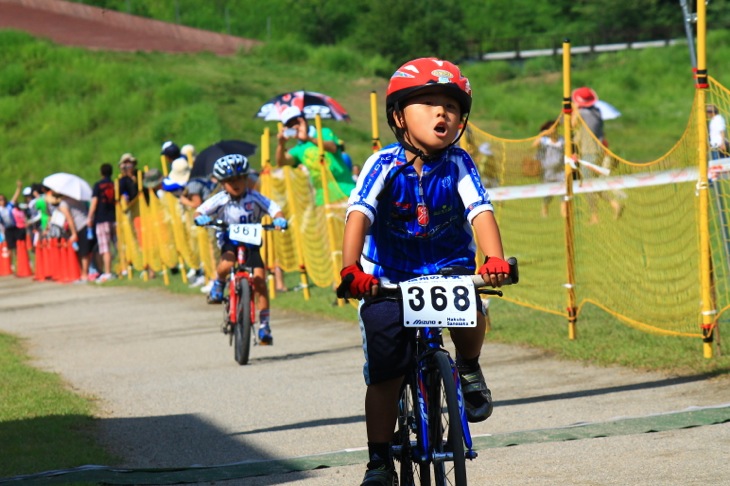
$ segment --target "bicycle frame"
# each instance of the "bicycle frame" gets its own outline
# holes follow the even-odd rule
[[[432,370],[432,355],[436,352],[443,352],[448,357],[452,370],[452,375],[457,391],[457,398],[465,448],[465,457],[469,459],[477,458],[477,453],[472,449],[473,443],[466,415],[465,405],[458,371],[454,362],[447,350],[443,346],[443,336],[440,328],[427,328],[420,329],[417,337],[418,351],[416,374],[417,389],[416,391],[419,409],[418,420],[418,434],[421,439],[421,450],[418,458],[420,462],[435,461],[443,461],[449,457],[432,457],[431,439],[429,432],[429,407],[430,401],[428,395],[427,376]]]
[[[237,262],[231,270],[229,281],[229,304],[228,315],[231,326],[237,323],[238,294],[236,291],[236,287],[239,282],[246,281],[252,290],[251,294],[250,315],[250,323],[255,322],[255,301],[253,289],[253,277],[249,270],[245,265],[246,261],[246,247],[240,244],[237,248]]]

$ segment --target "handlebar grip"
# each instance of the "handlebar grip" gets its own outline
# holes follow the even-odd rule
[[[519,281],[518,260],[514,257],[510,257],[506,260],[510,267],[510,273],[509,280],[510,280],[509,284],[517,284]]]
[[[519,278],[518,263],[516,257],[510,257],[505,260],[509,264],[510,270],[508,278],[503,281],[501,285],[511,285],[519,283]],[[472,276],[471,278],[477,288],[487,286],[481,276],[477,274]]]

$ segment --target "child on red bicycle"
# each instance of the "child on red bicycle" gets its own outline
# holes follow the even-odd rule
[[[389,446],[395,426],[399,393],[405,373],[413,365],[412,330],[402,327],[402,309],[396,301],[375,298],[380,277],[396,282],[434,273],[447,266],[461,266],[473,274],[475,267],[474,229],[481,251],[488,257],[478,271],[491,286],[500,286],[509,273],[509,265],[504,260],[501,238],[490,201],[471,156],[456,145],[466,127],[472,101],[469,81],[453,63],[432,58],[419,58],[403,64],[392,76],[387,89],[386,116],[398,142],[382,149],[367,160],[349,200],[343,245],[342,283],[339,290],[357,298],[364,298],[359,313],[365,356],[364,374],[367,386],[365,405],[369,455],[368,469],[362,485],[392,485],[396,480]],[[464,393],[468,419],[473,422],[486,420],[492,412],[492,399],[478,362],[486,328],[485,316],[479,311],[475,328],[449,329],[457,352],[456,360]]]
[[[216,218],[230,224],[246,223],[251,224],[260,222],[264,214],[269,214],[273,219],[273,224],[280,229],[286,229],[287,223],[278,204],[254,190],[249,189],[248,181],[249,165],[246,157],[237,153],[221,157],[215,162],[213,175],[221,184],[224,190],[203,202],[196,210],[194,222],[202,227]],[[269,321],[269,301],[266,289],[264,266],[259,247],[248,247],[247,265],[253,268],[254,289],[259,310],[259,339],[262,344],[274,344]],[[221,258],[216,269],[218,278],[214,282],[207,299],[210,304],[222,302],[226,279],[236,262],[236,251],[237,245],[230,241],[226,232],[217,232],[218,244],[221,251]]]

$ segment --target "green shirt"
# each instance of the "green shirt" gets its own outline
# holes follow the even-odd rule
[[[315,190],[315,203],[318,207],[324,204],[324,198],[318,145],[310,141],[304,142],[300,141],[288,151],[295,161],[294,167],[303,164],[309,172],[311,182]],[[329,181],[328,186],[329,203],[348,198],[355,185],[350,170],[342,159],[340,148],[335,154],[325,151],[324,156],[325,162],[334,179]],[[332,142],[339,147],[340,141],[330,128],[322,128],[322,137],[324,142]],[[316,138],[316,134],[311,138]]]

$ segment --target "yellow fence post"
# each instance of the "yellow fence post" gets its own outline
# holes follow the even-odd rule
[[[331,203],[329,195],[329,182],[327,176],[329,172],[326,166],[326,159],[322,134],[321,117],[317,114],[315,118],[315,124],[317,131],[317,137],[321,175],[321,181],[323,189],[324,206],[328,239],[332,259],[333,279],[335,285],[339,284],[340,278],[339,270],[341,267],[341,251],[338,244],[335,239],[333,224]],[[337,298],[338,306],[344,306],[344,299]]]
[[[303,245],[301,239],[301,232],[297,225],[302,225],[304,221],[295,221],[298,216],[296,209],[296,202],[291,180],[293,168],[286,166],[283,168],[284,176],[287,204],[291,210],[291,215],[290,222],[292,223],[294,244],[296,249],[300,275],[300,283],[305,300],[310,300],[310,293],[308,283],[308,279],[305,262]]]
[[[697,187],[699,222],[701,297],[701,316],[703,340],[703,354],[706,359],[712,358],[713,354],[712,347],[716,312],[712,295],[711,270],[711,257],[709,233],[709,195],[708,172],[708,136],[706,114],[706,91],[708,87],[708,76],[706,66],[706,9],[705,2],[697,2],[697,72],[696,85],[698,102],[696,107],[698,122],[698,168],[699,174]]]
[[[378,123],[377,112],[377,95],[375,91],[372,91],[370,96],[371,106],[371,116],[372,138],[372,149],[374,153],[381,149],[381,143],[379,137]]]
[[[271,199],[272,190],[271,192],[270,170],[271,166],[270,157],[270,131],[268,127],[265,127],[260,139],[261,151],[261,176],[259,177],[260,185],[260,193]],[[270,299],[276,299],[276,294],[275,276],[276,267],[274,247],[274,235],[270,232],[264,232],[264,260],[267,272],[266,280]]]
[[[566,162],[565,167],[565,196],[566,207],[565,230],[566,260],[566,281],[568,308],[568,334],[570,340],[574,340],[578,337],[576,328],[577,318],[575,287],[574,260],[574,216],[573,193],[573,168]],[[565,143],[565,156],[567,161],[572,158],[572,122],[571,85],[570,42],[568,38],[563,43],[563,123]]]

